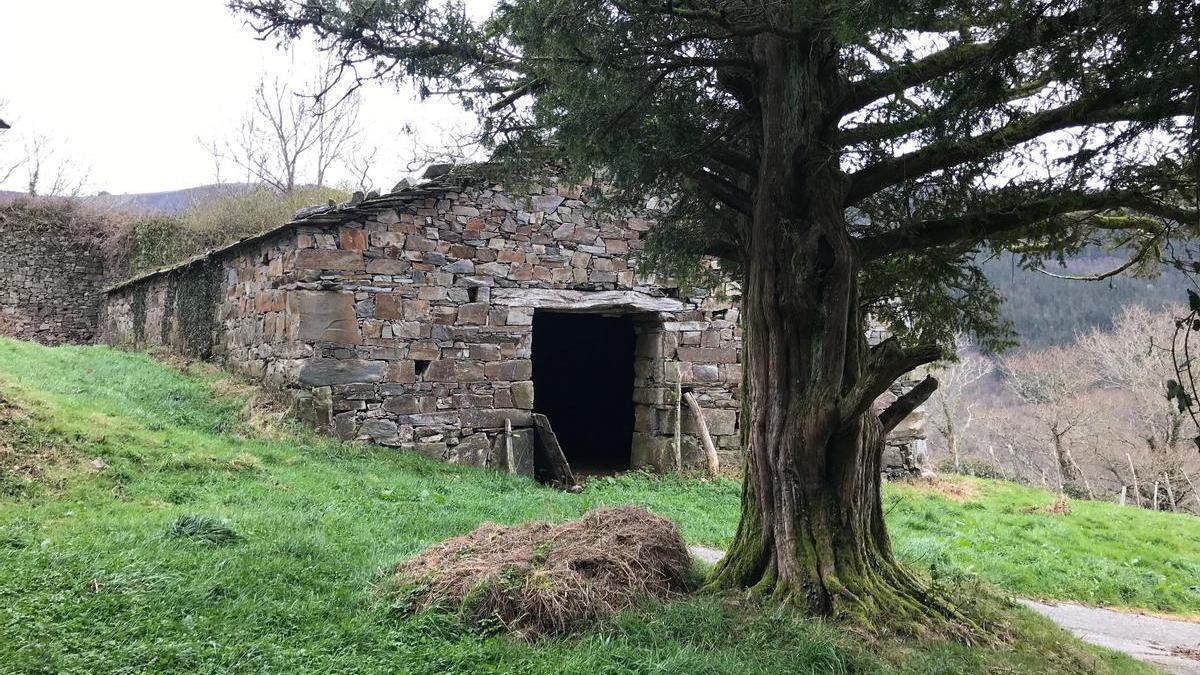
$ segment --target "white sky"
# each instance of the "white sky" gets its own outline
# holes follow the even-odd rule
[[[196,138],[224,138],[235,128],[264,72],[301,84],[314,76],[315,50],[311,44],[296,45],[290,54],[255,39],[253,32],[219,0],[0,0],[0,99],[8,102],[0,116],[14,126],[0,137],[6,153],[16,152],[24,134],[47,134],[77,162],[91,167],[88,191],[145,192],[183,188],[215,182],[214,162]],[[372,175],[377,187],[389,188],[402,174],[413,153],[414,138],[400,135],[405,123],[421,131],[419,143],[437,146],[445,130],[471,123],[471,118],[449,101],[418,102],[413,94],[388,85],[371,85],[365,90],[361,118],[367,142],[380,148]],[[0,188],[23,190],[24,176],[19,172]],[[245,175],[228,165],[221,178],[237,181]],[[345,176],[338,166],[334,182]]]

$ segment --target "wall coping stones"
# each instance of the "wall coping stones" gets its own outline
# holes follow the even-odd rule
[[[149,279],[181,269],[213,257],[223,256],[301,225],[347,223],[368,215],[377,215],[412,202],[443,194],[457,188],[444,176],[415,186],[397,185],[397,190],[385,195],[335,205],[307,207],[296,212],[292,220],[264,231],[203,252],[174,264],[155,269],[106,287],[100,292],[110,294]]]

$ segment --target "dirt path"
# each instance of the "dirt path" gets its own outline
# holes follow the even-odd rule
[[[1127,653],[1135,658],[1146,661],[1177,675],[1200,675],[1200,623],[1163,618],[1067,603],[1045,603],[1021,599],[1023,604],[1069,630],[1081,639],[1090,643]],[[724,554],[721,550],[693,545],[689,549],[693,556],[709,564],[717,562]]]

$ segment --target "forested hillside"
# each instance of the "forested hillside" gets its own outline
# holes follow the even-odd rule
[[[1018,335],[1019,347],[1039,348],[1070,343],[1077,334],[1095,328],[1108,329],[1124,305],[1138,304],[1154,309],[1183,302],[1188,281],[1183,274],[1173,269],[1165,269],[1160,277],[1140,278],[1123,275],[1097,282],[1067,280],[1020,268],[1012,254],[1007,253],[982,263],[984,272],[1005,299],[1002,313],[1013,322]],[[1093,274],[1118,267],[1122,260],[1103,252],[1085,253],[1071,260],[1065,268],[1054,266],[1048,271],[1061,275]]]

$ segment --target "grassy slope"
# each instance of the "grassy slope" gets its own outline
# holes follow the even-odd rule
[[[1103,502],[1071,501],[1069,515],[1056,515],[1045,512],[1053,500],[1047,492],[1010,483],[962,478],[959,483],[974,487],[977,493],[967,499],[949,499],[937,493],[913,487],[900,487],[887,492],[889,520],[897,553],[912,565],[946,573],[972,573],[986,578],[990,583],[1027,597],[1078,601],[1089,604],[1129,607],[1189,615],[1200,615],[1200,517],[1155,512]]]
[[[0,450],[6,442],[18,452],[56,450],[61,459],[37,485],[0,476],[0,672],[228,671],[575,672],[978,672],[992,668],[1028,672],[1139,672],[1126,658],[1088,652],[1028,612],[1008,610],[1026,637],[1017,648],[973,649],[951,644],[887,641],[871,644],[790,612],[733,606],[719,598],[701,597],[630,613],[594,634],[527,645],[482,635],[445,614],[399,617],[372,588],[392,563],[434,542],[483,522],[572,517],[598,504],[641,503],[678,521],[691,541],[719,545],[728,540],[736,521],[737,485],[726,479],[711,482],[633,475],[591,483],[582,495],[564,495],[503,474],[437,464],[395,451],[340,444],[299,430],[272,438],[247,432],[236,399],[212,394],[216,375],[184,376],[143,356],[96,348],[49,349],[0,339],[0,393],[29,414],[12,414],[0,427]],[[891,495],[899,548],[913,560],[984,573],[1030,565],[1030,559],[1007,557],[998,541],[1015,528],[1068,543],[1055,530],[1085,517],[1011,514],[998,521],[975,506],[905,489]],[[1194,591],[1180,591],[1185,568],[1170,568],[1145,555],[1135,564],[1122,552],[1120,560],[1168,579],[1133,586],[1136,602],[1185,610],[1200,606]],[[233,545],[213,546],[165,536],[172,521],[189,513],[226,519],[246,540]],[[1189,531],[1188,556],[1196,560],[1196,527],[1190,520],[1138,514],[1157,530]],[[1096,586],[1067,579],[1059,585],[1042,579],[1046,595],[1093,599]],[[1007,498],[998,487],[984,484],[984,499],[1004,504],[1048,502],[1044,494],[1017,491]],[[1039,590],[1014,570],[997,580],[1019,590]],[[1039,540],[1026,539],[1019,549],[1042,550]],[[108,465],[101,471],[86,464],[99,455]],[[973,528],[971,537],[936,530]],[[1079,550],[1065,550],[1058,555],[1079,558]]]

